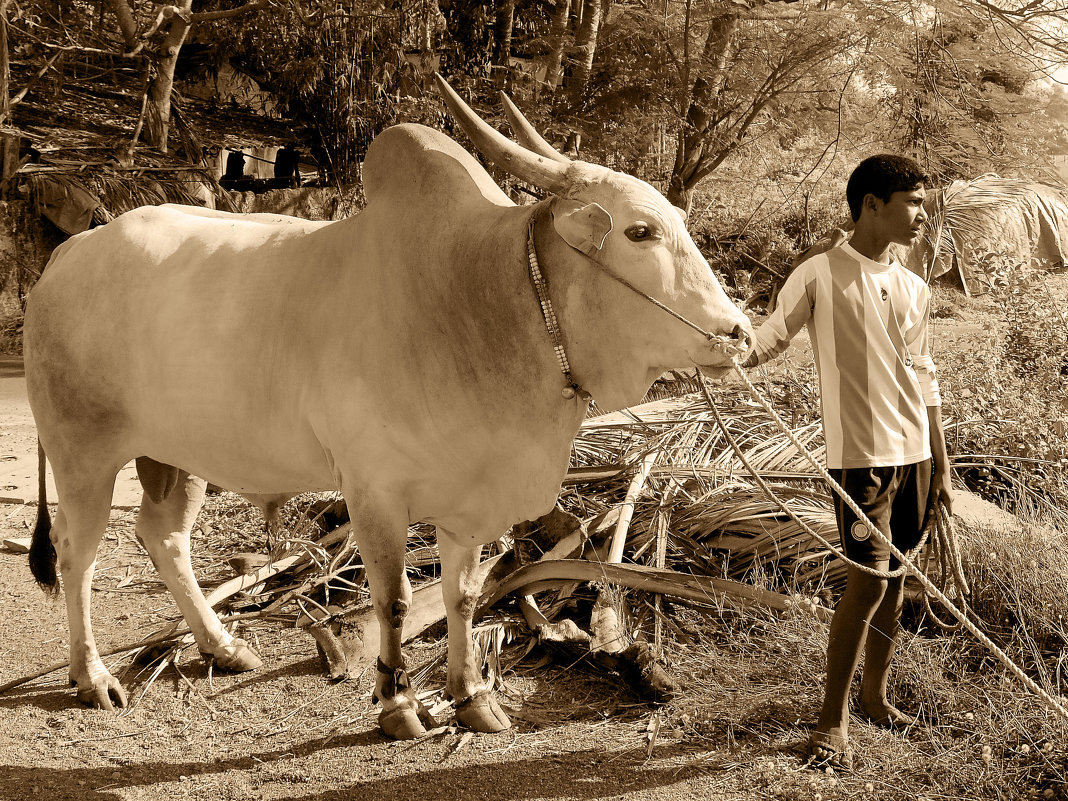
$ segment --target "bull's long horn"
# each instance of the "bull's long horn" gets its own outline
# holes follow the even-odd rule
[[[521,145],[541,156],[558,161],[567,162],[567,157],[560,153],[546,140],[536,130],[511,100],[506,93],[500,92],[505,114],[515,137]]]
[[[520,179],[550,192],[561,192],[567,185],[566,172],[569,162],[547,158],[524,148],[505,137],[483,120],[463,101],[440,75],[435,73],[436,83],[453,117],[461,126],[479,151],[493,163]]]

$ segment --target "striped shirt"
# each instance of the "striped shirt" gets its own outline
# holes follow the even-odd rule
[[[831,469],[911,464],[931,457],[929,422],[925,407],[941,405],[938,385],[928,343],[929,289],[920,277],[896,263],[882,264],[863,256],[846,243],[802,262],[791,274],[780,291],[774,312],[755,333],[754,349],[759,364],[781,353],[804,324],[808,328],[819,378],[827,466]]]

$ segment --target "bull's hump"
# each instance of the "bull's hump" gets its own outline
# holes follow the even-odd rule
[[[485,201],[500,206],[514,205],[475,158],[445,134],[425,126],[410,123],[390,127],[376,137],[367,151],[362,170],[364,189],[368,204],[412,199],[430,199],[437,195],[439,199]]]

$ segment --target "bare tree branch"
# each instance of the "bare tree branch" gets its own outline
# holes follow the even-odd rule
[[[264,10],[272,6],[271,0],[253,0],[243,6],[233,9],[221,11],[192,13],[190,22],[195,23],[211,21],[235,17],[253,13]]]

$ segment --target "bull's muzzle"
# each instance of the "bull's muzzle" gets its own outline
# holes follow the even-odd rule
[[[708,347],[702,357],[693,359],[697,365],[705,368],[729,368],[730,363],[735,360],[741,361],[747,355],[753,340],[752,326],[746,320],[735,324],[728,334],[708,334]],[[720,372],[714,369],[713,372]]]

